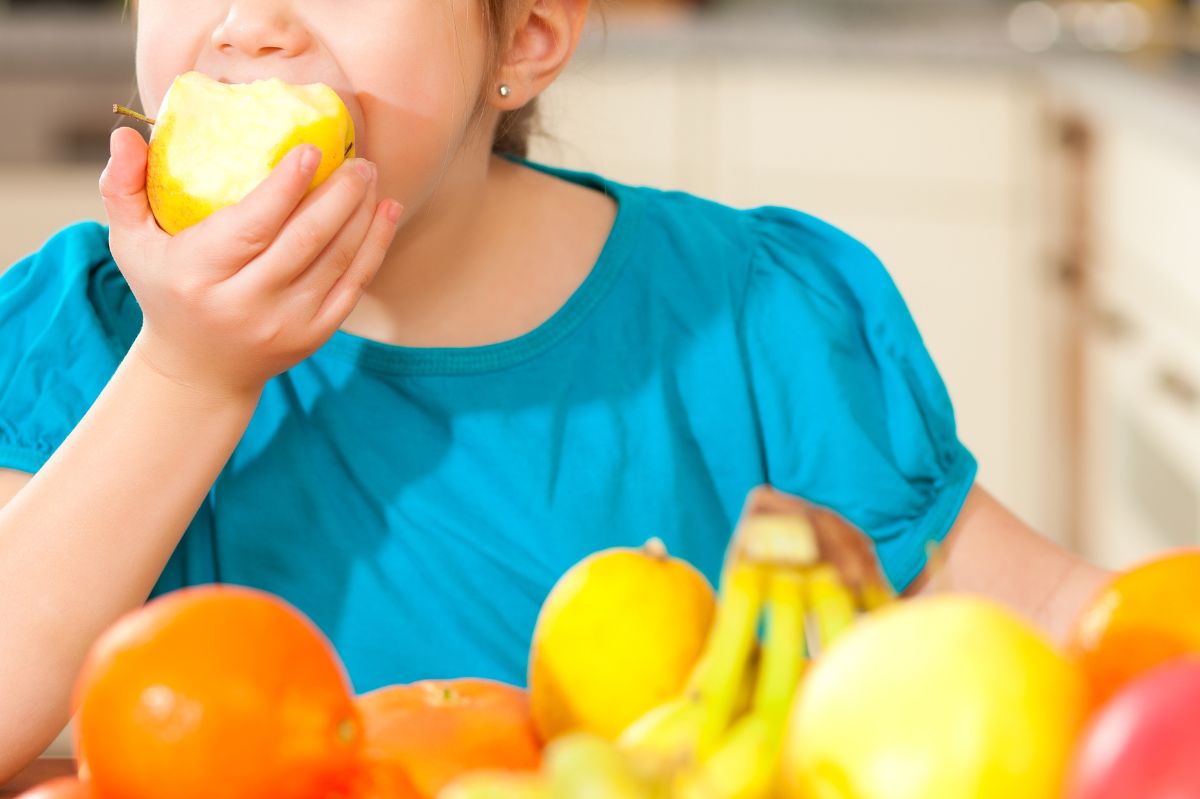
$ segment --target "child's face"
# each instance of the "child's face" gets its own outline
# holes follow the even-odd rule
[[[484,76],[487,36],[479,0],[169,0],[141,0],[137,4],[137,68],[140,93],[146,112],[154,117],[175,76],[193,69],[234,84],[273,76],[292,83],[325,82],[340,94],[355,122],[357,155],[378,163],[380,196],[392,196],[407,204],[421,201],[481,122],[471,118]]]

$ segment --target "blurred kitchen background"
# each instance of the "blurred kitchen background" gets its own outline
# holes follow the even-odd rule
[[[821,216],[867,242],[882,257],[905,296],[955,401],[962,437],[980,458],[982,482],[1034,526],[1104,565],[1119,566],[1165,547],[1200,544],[1200,198],[1200,9],[1183,2],[1006,2],[999,0],[598,0],[598,12],[568,73],[546,94],[535,160],[604,173],[618,180],[683,189],[739,206],[781,203]],[[119,0],[0,0],[0,269],[37,248],[54,231],[79,218],[105,219],[95,185],[107,156],[112,102],[137,106],[133,69],[133,31]]]

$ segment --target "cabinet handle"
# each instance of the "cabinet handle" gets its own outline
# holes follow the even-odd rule
[[[1196,383],[1175,369],[1168,367],[1163,367],[1158,370],[1157,382],[1160,389],[1177,405],[1189,413],[1195,412],[1200,402],[1200,388],[1197,387]]]
[[[1117,309],[1107,306],[1095,306],[1091,313],[1093,327],[1106,338],[1113,341],[1125,340],[1133,336],[1136,331],[1136,326],[1128,316]]]

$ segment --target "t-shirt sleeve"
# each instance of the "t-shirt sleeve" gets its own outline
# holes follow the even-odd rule
[[[773,487],[835,510],[874,539],[884,570],[897,590],[904,590],[925,567],[927,544],[945,539],[976,477],[976,460],[959,439],[949,395],[902,298],[885,268],[866,246],[826,223],[799,211],[771,207],[749,211],[756,240],[740,322],[760,423],[768,478]]]
[[[12,265],[0,277],[0,467],[35,473],[69,435],[107,384],[141,324],[140,310],[111,258],[107,242],[107,228],[94,222],[82,222],[60,230],[38,251]]]

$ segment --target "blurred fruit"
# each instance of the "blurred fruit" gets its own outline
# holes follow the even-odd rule
[[[775,568],[766,577],[766,631],[755,686],[753,703],[749,711],[726,726],[711,753],[701,752],[703,759],[678,777],[677,784],[683,797],[703,799],[763,799],[772,796],[777,782],[782,743],[793,698],[805,667],[805,639],[806,590],[815,575],[791,568]],[[835,575],[827,590],[846,590]]]
[[[612,739],[645,712],[678,694],[702,649],[713,618],[715,593],[703,575],[688,563],[669,556],[656,538],[640,549],[614,548],[591,555],[568,570],[554,587],[540,611],[530,653],[529,682],[533,717],[544,741],[569,731],[587,730]]]
[[[753,674],[749,668],[757,639],[759,619],[764,600],[765,574],[761,567],[734,557],[724,569],[715,619],[705,640],[703,650],[677,694],[644,713],[617,736],[618,745],[642,771],[664,777],[693,765],[717,745],[746,693],[753,694]]]
[[[457,778],[437,794],[439,799],[552,799],[549,783],[545,776],[540,773],[521,773],[502,771],[475,771]]]
[[[813,665],[798,692],[784,753],[783,796],[797,799],[1059,799],[1067,761],[1086,710],[1086,688],[1081,672],[1031,628],[1006,611],[981,599],[950,594],[912,600],[879,610],[858,623]]]
[[[1183,550],[1159,557],[1118,574],[1101,589],[1082,612],[1072,633],[1069,649],[1083,667],[1092,688],[1094,707],[1102,705],[1130,680],[1148,669],[1184,654],[1200,653],[1200,550]]]
[[[360,696],[355,700],[363,719],[366,757],[396,763],[404,768],[420,796],[433,797],[454,778],[469,771],[484,769],[536,770],[541,762],[541,747],[530,715],[528,695],[520,688],[485,679],[464,679],[444,681],[428,681],[384,687]]]
[[[362,740],[361,724],[342,665],[321,632],[298,611],[277,597],[247,587],[207,585],[167,594],[122,617],[100,637],[89,652],[74,691],[76,751],[84,753],[96,794],[115,799],[262,799],[319,799],[349,789]]]
[[[416,789],[402,766],[395,762],[374,760],[364,756],[359,766],[351,793],[351,799],[420,799],[420,794]]]
[[[244,84],[226,84],[193,70],[175,77],[162,102],[148,147],[147,191],[152,210],[161,227],[172,235],[196,223],[221,208],[239,201],[264,179],[293,146],[306,143],[318,146],[323,156],[309,188],[318,186],[347,158],[354,156],[354,124],[340,96],[325,84],[291,85],[275,78]]]
[[[16,799],[93,799],[93,794],[88,784],[75,777],[66,776],[53,779],[36,786],[20,794]]]
[[[1090,722],[1080,746],[1067,793],[1068,799],[1177,799],[1200,796],[1200,659],[1185,658],[1152,669],[1128,684]]]
[[[546,750],[545,772],[554,799],[650,799],[650,785],[644,782],[614,743],[605,738],[592,733],[576,732],[561,737],[550,743]]]

